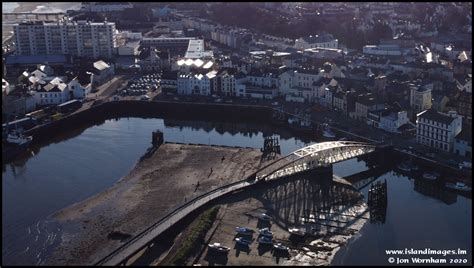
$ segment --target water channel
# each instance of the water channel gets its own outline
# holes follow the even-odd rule
[[[73,131],[53,137],[49,143],[36,146],[28,154],[9,164],[3,164],[2,179],[2,255],[4,264],[42,264],[46,253],[59,242],[60,228],[51,221],[49,216],[58,210],[85,199],[106,189],[128,173],[151,144],[151,132],[158,129],[164,132],[165,141],[262,148],[264,135],[279,135],[282,154],[286,154],[318,140],[306,137],[295,137],[287,131],[263,124],[248,124],[187,121],[135,118],[110,119],[97,125]],[[424,248],[441,249],[459,248],[467,251],[468,255],[458,257],[467,258],[471,264],[472,208],[472,200],[450,191],[443,198],[430,196],[420,189],[415,180],[392,170],[382,175],[379,179],[387,179],[389,202],[385,224],[366,224],[359,235],[336,255],[334,264],[388,264],[384,249]],[[334,173],[342,177],[368,169],[364,162],[352,159],[334,165]],[[367,196],[367,187],[361,191]]]

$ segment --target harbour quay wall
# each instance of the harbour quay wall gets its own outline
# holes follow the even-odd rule
[[[54,135],[63,131],[84,127],[88,127],[101,124],[104,120],[127,117],[133,117],[152,118],[163,117],[171,119],[178,119],[235,122],[270,122],[272,118],[272,108],[265,106],[226,104],[189,103],[165,101],[122,100],[124,101],[111,101],[96,105],[82,111],[68,115],[58,120],[34,127],[26,132],[27,135],[32,135],[34,143],[42,141],[48,140]]]
[[[457,177],[465,179],[468,179],[472,181],[472,171],[465,170],[461,170],[451,166],[442,163],[435,160],[424,157],[425,156],[416,155],[412,153],[404,151],[397,149],[392,150],[396,156],[400,157],[400,159],[405,159],[408,157],[417,165],[423,167],[423,169],[436,171],[444,175],[448,175],[451,177]]]

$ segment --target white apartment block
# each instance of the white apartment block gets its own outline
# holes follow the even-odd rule
[[[279,95],[288,95],[290,100],[295,98],[293,97],[299,97],[303,98],[308,101],[314,102],[317,98],[317,90],[314,86],[314,83],[319,81],[321,77],[320,76],[318,71],[314,70],[304,70],[302,69],[298,70],[289,70],[279,75]]]
[[[431,147],[449,152],[451,152],[454,145],[454,138],[462,131],[462,117],[458,115],[455,111],[451,111],[447,114],[438,112],[432,109],[430,109],[417,114],[416,127],[416,140],[417,142]]]
[[[331,48],[335,49],[338,48],[338,39],[334,38],[331,34],[323,34],[321,35],[311,35],[306,37],[302,37],[296,40],[295,43],[294,47],[297,49],[301,49],[302,50],[312,48]]]
[[[56,54],[69,54],[82,57],[89,57],[96,58],[100,57],[111,58],[115,52],[117,46],[115,22],[104,22],[98,23],[83,21],[70,21],[64,20],[56,22],[32,22],[22,23],[14,25],[14,33],[16,45],[16,50],[19,55],[33,55]]]
[[[194,74],[192,73],[179,75],[177,81],[177,93],[181,95],[198,95],[211,96],[211,84],[216,75],[217,71],[211,71],[205,75],[201,74]]]

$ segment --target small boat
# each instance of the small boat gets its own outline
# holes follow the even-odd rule
[[[468,186],[463,183],[459,182],[455,182],[457,183],[446,183],[446,187],[451,189],[463,191],[471,191],[472,188]]]
[[[459,169],[471,170],[472,168],[472,162],[467,161],[463,161],[463,162],[459,164]]]
[[[263,213],[259,215],[259,219],[263,221],[270,221],[271,219],[271,217],[264,213]]]
[[[273,244],[273,242],[272,238],[266,237],[267,236],[263,236],[259,238],[258,241],[261,244]]]
[[[273,233],[268,229],[270,228],[264,228],[259,230],[259,234],[263,236],[272,238],[273,237]]]
[[[238,244],[246,246],[249,246],[251,243],[251,241],[247,239],[241,237],[237,237],[235,240]]]
[[[6,142],[11,145],[23,148],[27,148],[30,144],[32,141],[32,136],[25,136],[19,132],[14,131],[14,132],[9,133],[6,139]]]
[[[331,130],[328,124],[323,124],[323,136],[326,138],[335,138],[336,136]]]
[[[277,250],[288,251],[288,247],[284,246],[282,243],[278,243],[274,245],[273,246],[275,250]]]
[[[225,246],[223,246],[219,243],[212,243],[214,244],[210,244],[207,246],[211,249],[215,250],[219,252],[228,253],[230,250],[230,248]]]
[[[422,175],[424,179],[433,180],[434,180],[438,179],[440,175],[438,173],[434,172],[424,172],[426,173],[422,173],[424,174]]]
[[[255,231],[249,228],[243,227],[236,227],[236,232],[240,234],[253,234],[254,232]]]
[[[306,232],[305,231],[304,229],[300,228],[289,228],[288,230],[290,234],[296,235],[299,236],[304,236]]]
[[[410,162],[405,161],[405,162],[400,163],[397,167],[399,169],[403,171],[410,172],[410,171],[414,171],[418,170],[418,167],[412,163]]]
[[[297,118],[291,117],[288,119],[288,123],[291,125],[297,123],[298,123],[299,120]]]
[[[400,163],[398,166],[397,164],[397,168],[403,171],[409,172],[410,170],[411,172],[411,167],[409,166],[407,162],[404,162]]]

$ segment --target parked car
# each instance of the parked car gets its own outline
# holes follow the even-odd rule
[[[214,244],[209,244],[208,246],[209,248],[218,252],[227,253],[230,251],[230,248],[222,245],[219,243],[212,243]]]
[[[271,217],[264,213],[263,213],[259,215],[259,219],[263,221],[270,221],[271,219]]]
[[[249,246],[251,243],[251,241],[247,239],[240,237],[239,237],[235,239],[236,243],[237,243],[244,246]]]
[[[254,232],[255,231],[251,229],[246,227],[236,227],[236,229],[235,229],[238,234],[253,234]]]
[[[259,230],[259,234],[263,236],[272,238],[273,237],[273,233],[268,229],[270,228],[264,228]]]
[[[263,236],[259,238],[258,241],[261,244],[273,244],[273,242],[272,238],[264,236]]]
[[[285,246],[281,243],[276,243],[278,244],[273,245],[273,247],[275,250],[288,251],[289,248]]]

